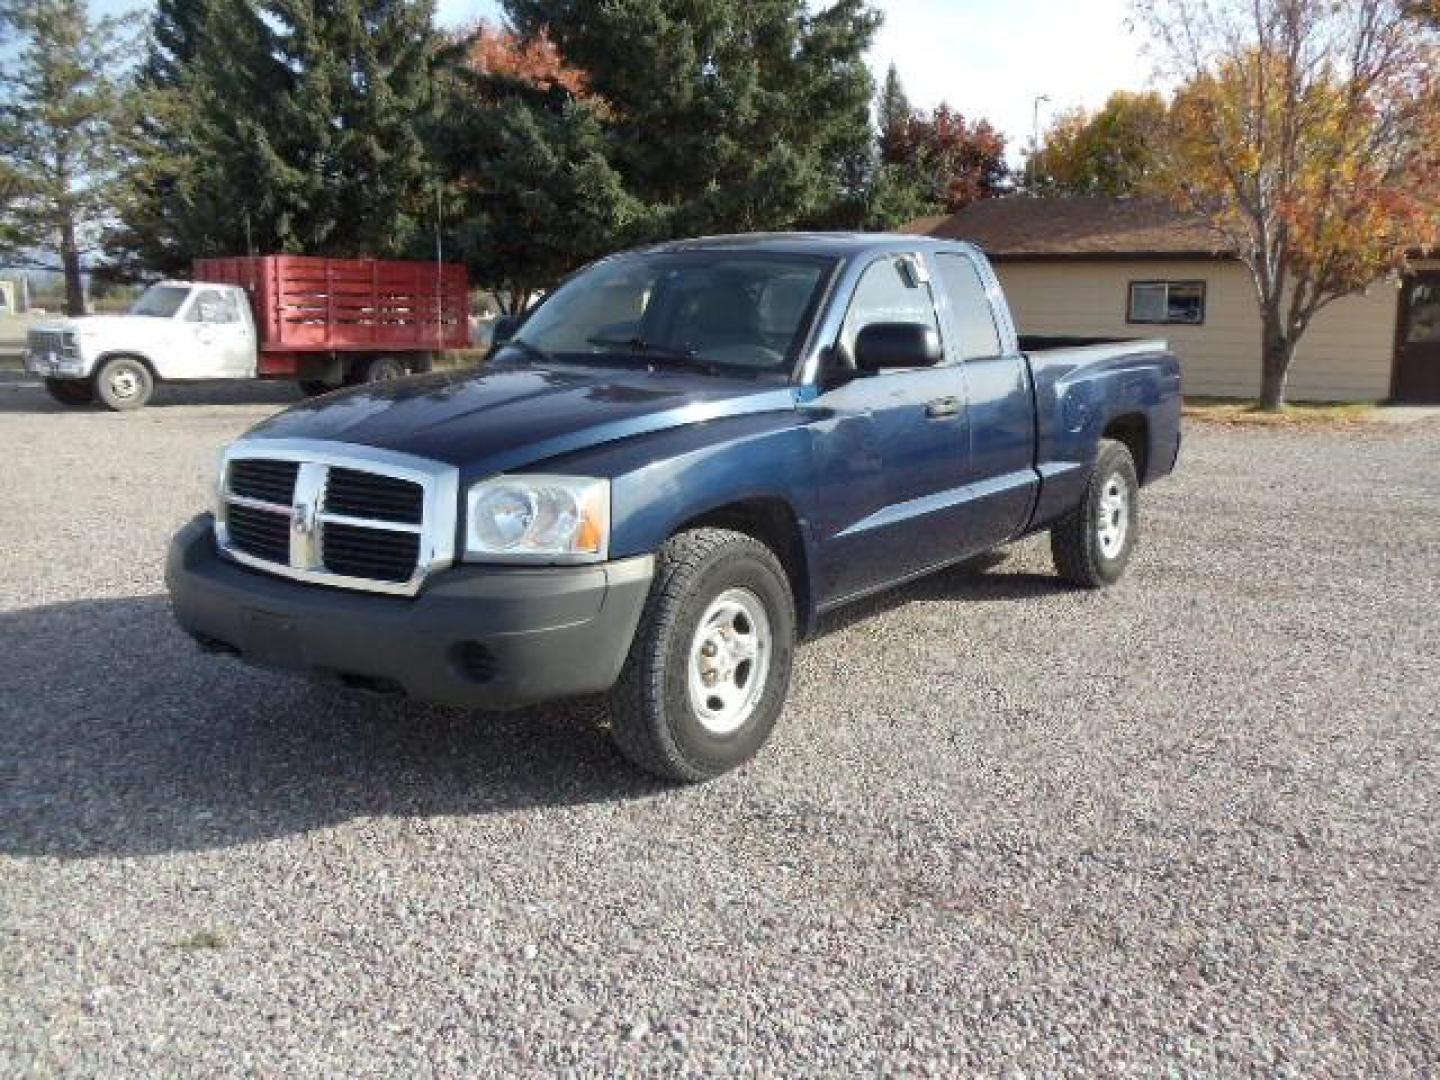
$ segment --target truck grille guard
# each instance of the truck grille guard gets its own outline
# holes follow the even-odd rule
[[[407,596],[415,596],[429,574],[454,563],[458,506],[458,469],[422,458],[358,445],[303,439],[242,439],[226,449],[221,466],[215,532],[219,549],[240,564],[294,580],[348,589]]]

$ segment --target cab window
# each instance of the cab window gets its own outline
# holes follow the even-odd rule
[[[941,284],[948,299],[958,339],[956,346],[961,359],[970,360],[999,356],[1002,349],[992,307],[979,274],[970,259],[962,255],[940,254],[936,259]]]
[[[212,324],[226,324],[240,321],[232,295],[215,290],[203,290],[197,296],[188,314],[188,321]]]
[[[853,362],[856,338],[862,329],[876,323],[919,323],[939,331],[931,288],[916,257],[907,255],[884,257],[868,266],[857,285],[842,329],[840,343],[846,357]]]

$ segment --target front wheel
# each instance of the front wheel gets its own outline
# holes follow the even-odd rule
[[[795,642],[795,606],[788,578],[771,549],[752,537],[727,529],[701,528],[674,536],[660,552],[655,582],[623,672],[611,696],[611,731],[620,751],[642,768],[665,779],[694,782],[712,778],[749,760],[767,740],[776,723],[788,690]]]
[[[89,381],[77,379],[68,379],[46,378],[43,382],[49,395],[60,404],[68,406],[80,406],[93,403],[95,399],[94,389]]]
[[[126,411],[141,408],[150,400],[154,390],[154,378],[149,369],[142,361],[132,357],[116,357],[105,362],[94,375],[95,393],[104,405],[113,411]]]
[[[1118,441],[1102,439],[1098,457],[1079,509],[1050,530],[1052,554],[1058,571],[1067,581],[1084,588],[1099,589],[1114,583],[1123,575],[1137,542],[1139,530],[1139,483],[1133,459],[1127,447]]]

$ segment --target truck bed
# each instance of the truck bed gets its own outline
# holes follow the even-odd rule
[[[1171,472],[1180,446],[1181,378],[1179,363],[1164,340],[1025,335],[1018,338],[1031,372],[1036,422],[1036,467],[1042,478],[1042,489],[1033,524],[1037,527],[1054,520],[1077,502],[1103,422],[1120,426],[1133,446],[1140,481],[1145,484]]]
[[[429,262],[274,255],[257,257],[196,259],[194,266],[195,280],[241,287],[249,295],[261,353],[342,352],[423,352],[463,348],[469,345],[467,274],[464,266]]]

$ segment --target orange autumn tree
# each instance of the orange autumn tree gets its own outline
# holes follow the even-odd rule
[[[1405,269],[1408,254],[1437,241],[1440,212],[1440,34],[1418,19],[1407,0],[1138,0],[1136,7],[1158,44],[1162,74],[1177,84],[1157,182],[1163,194],[1206,220],[1219,239],[1250,271],[1261,316],[1261,408],[1281,410],[1297,347],[1316,316],[1330,304]]]
[[[472,24],[461,36],[467,45],[467,61],[471,69],[482,75],[512,79],[542,89],[558,89],[579,100],[595,101],[586,73],[565,63],[558,50],[544,31],[527,40],[506,27],[481,19]]]

